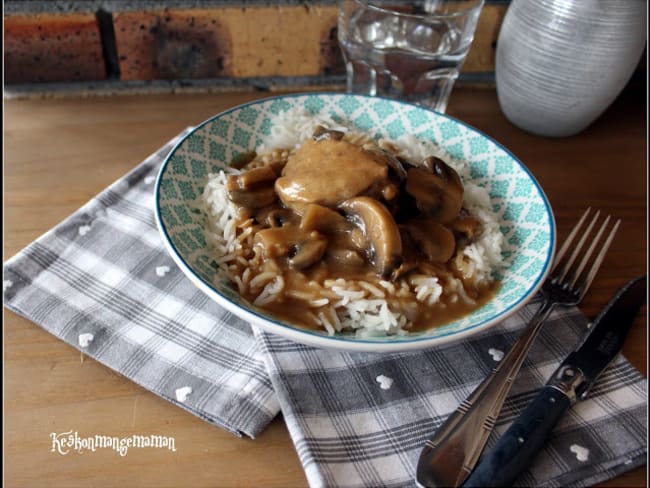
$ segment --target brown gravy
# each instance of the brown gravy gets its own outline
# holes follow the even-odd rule
[[[447,301],[432,306],[417,302],[416,319],[412,321],[408,331],[413,332],[420,332],[453,322],[471,313],[489,302],[495,295],[499,288],[499,282],[494,282],[483,289],[469,296],[476,301],[472,304],[458,299],[454,304]],[[304,300],[282,295],[278,300],[263,307],[272,315],[282,321],[313,330],[322,330],[323,326],[309,318],[313,310]],[[400,299],[389,300],[389,306],[399,308]],[[255,297],[248,294],[247,298],[252,302]]]
[[[239,207],[237,233],[242,244],[242,255],[228,266],[240,291],[247,299],[282,320],[311,329],[324,329],[324,322],[337,325],[341,308],[353,300],[366,300],[379,306],[384,300],[391,312],[407,317],[401,327],[410,331],[421,331],[459,319],[488,302],[498,290],[498,282],[474,279],[463,249],[481,235],[481,222],[462,207],[463,187],[460,178],[452,168],[435,157],[416,163],[404,159],[391,149],[360,145],[347,141],[343,134],[324,130],[286,158],[270,160],[257,157],[238,175],[228,176],[228,198]],[[436,277],[443,292],[429,301],[430,288],[421,284],[430,277]]]

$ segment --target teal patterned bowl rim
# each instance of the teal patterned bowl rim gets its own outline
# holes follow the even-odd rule
[[[310,346],[360,352],[398,352],[426,348],[462,339],[494,326],[523,307],[538,291],[549,272],[556,244],[555,223],[549,202],[541,187],[529,170],[509,150],[493,139],[461,120],[411,103],[379,97],[330,92],[307,93],[274,96],[239,105],[215,115],[204,121],[179,140],[164,160],[155,183],[154,193],[156,222],[166,248],[172,258],[194,285],[223,307],[240,318],[267,331]],[[360,338],[350,335],[329,335],[282,322],[241,299],[231,286],[215,285],[213,277],[207,278],[210,270],[205,261],[204,249],[199,249],[200,259],[194,259],[187,248],[188,236],[185,231],[178,232],[178,220],[173,214],[176,210],[189,219],[193,238],[205,244],[205,236],[201,238],[202,226],[196,211],[196,194],[202,192],[201,182],[192,180],[191,169],[204,168],[213,163],[218,167],[224,167],[235,156],[258,146],[264,129],[268,132],[268,119],[275,114],[278,107],[291,107],[301,104],[316,115],[324,109],[333,110],[339,107],[367,108],[353,125],[360,130],[370,130],[368,110],[374,116],[392,118],[391,126],[411,128],[419,121],[421,130],[414,135],[431,139],[452,158],[464,159],[477,174],[490,185],[490,199],[492,207],[502,219],[501,223],[520,223],[503,220],[510,208],[519,209],[498,193],[503,185],[495,185],[517,175],[513,200],[522,201],[528,195],[530,205],[537,213],[530,211],[529,219],[539,230],[532,238],[538,248],[525,258],[523,266],[528,275],[519,277],[507,267],[499,278],[516,278],[523,283],[512,288],[507,302],[502,304],[495,298],[468,318],[424,332],[399,336]],[[184,156],[206,145],[207,134],[222,143],[217,154],[218,160],[204,158],[185,161]],[[489,160],[480,171],[476,162],[464,153],[468,147],[487,147],[495,161]],[[462,150],[432,136],[441,133],[442,128],[453,134],[462,134]],[[513,243],[509,263],[519,264],[518,258],[529,246],[519,250]],[[502,171],[501,180],[491,180],[490,163]],[[375,127],[376,134],[389,135],[385,126]],[[255,114],[265,110],[261,123],[255,123]],[[519,229],[502,226],[518,238]],[[238,143],[233,142],[233,125],[234,133],[240,136]],[[246,133],[247,124],[254,128]],[[330,112],[335,120],[341,117]],[[521,212],[510,216],[521,217]]]

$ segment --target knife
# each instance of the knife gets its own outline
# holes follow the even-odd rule
[[[622,288],[595,319],[580,346],[568,355],[534,399],[490,450],[485,453],[462,487],[498,487],[511,486],[521,472],[527,468],[564,412],[574,403],[585,399],[595,381],[619,353],[636,315],[646,300],[647,276],[642,276],[631,281]]]

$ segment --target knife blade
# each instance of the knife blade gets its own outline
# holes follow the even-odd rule
[[[646,301],[647,276],[642,276],[635,279],[624,286],[610,301],[593,322],[581,343],[559,366],[546,384],[490,450],[485,453],[462,487],[498,487],[511,486],[521,472],[525,470],[540,449],[562,415],[572,404],[585,399],[596,380],[618,354],[640,308]]]

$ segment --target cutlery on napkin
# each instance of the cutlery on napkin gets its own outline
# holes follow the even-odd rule
[[[572,404],[586,399],[597,379],[619,353],[637,314],[646,300],[647,277],[643,276],[631,281],[618,292],[591,324],[580,345],[566,357],[532,401],[500,438],[494,447],[482,456],[476,467],[462,486],[467,487],[494,487],[511,486],[519,474],[530,464],[561,417]],[[577,455],[584,458],[586,451],[573,448]]]

